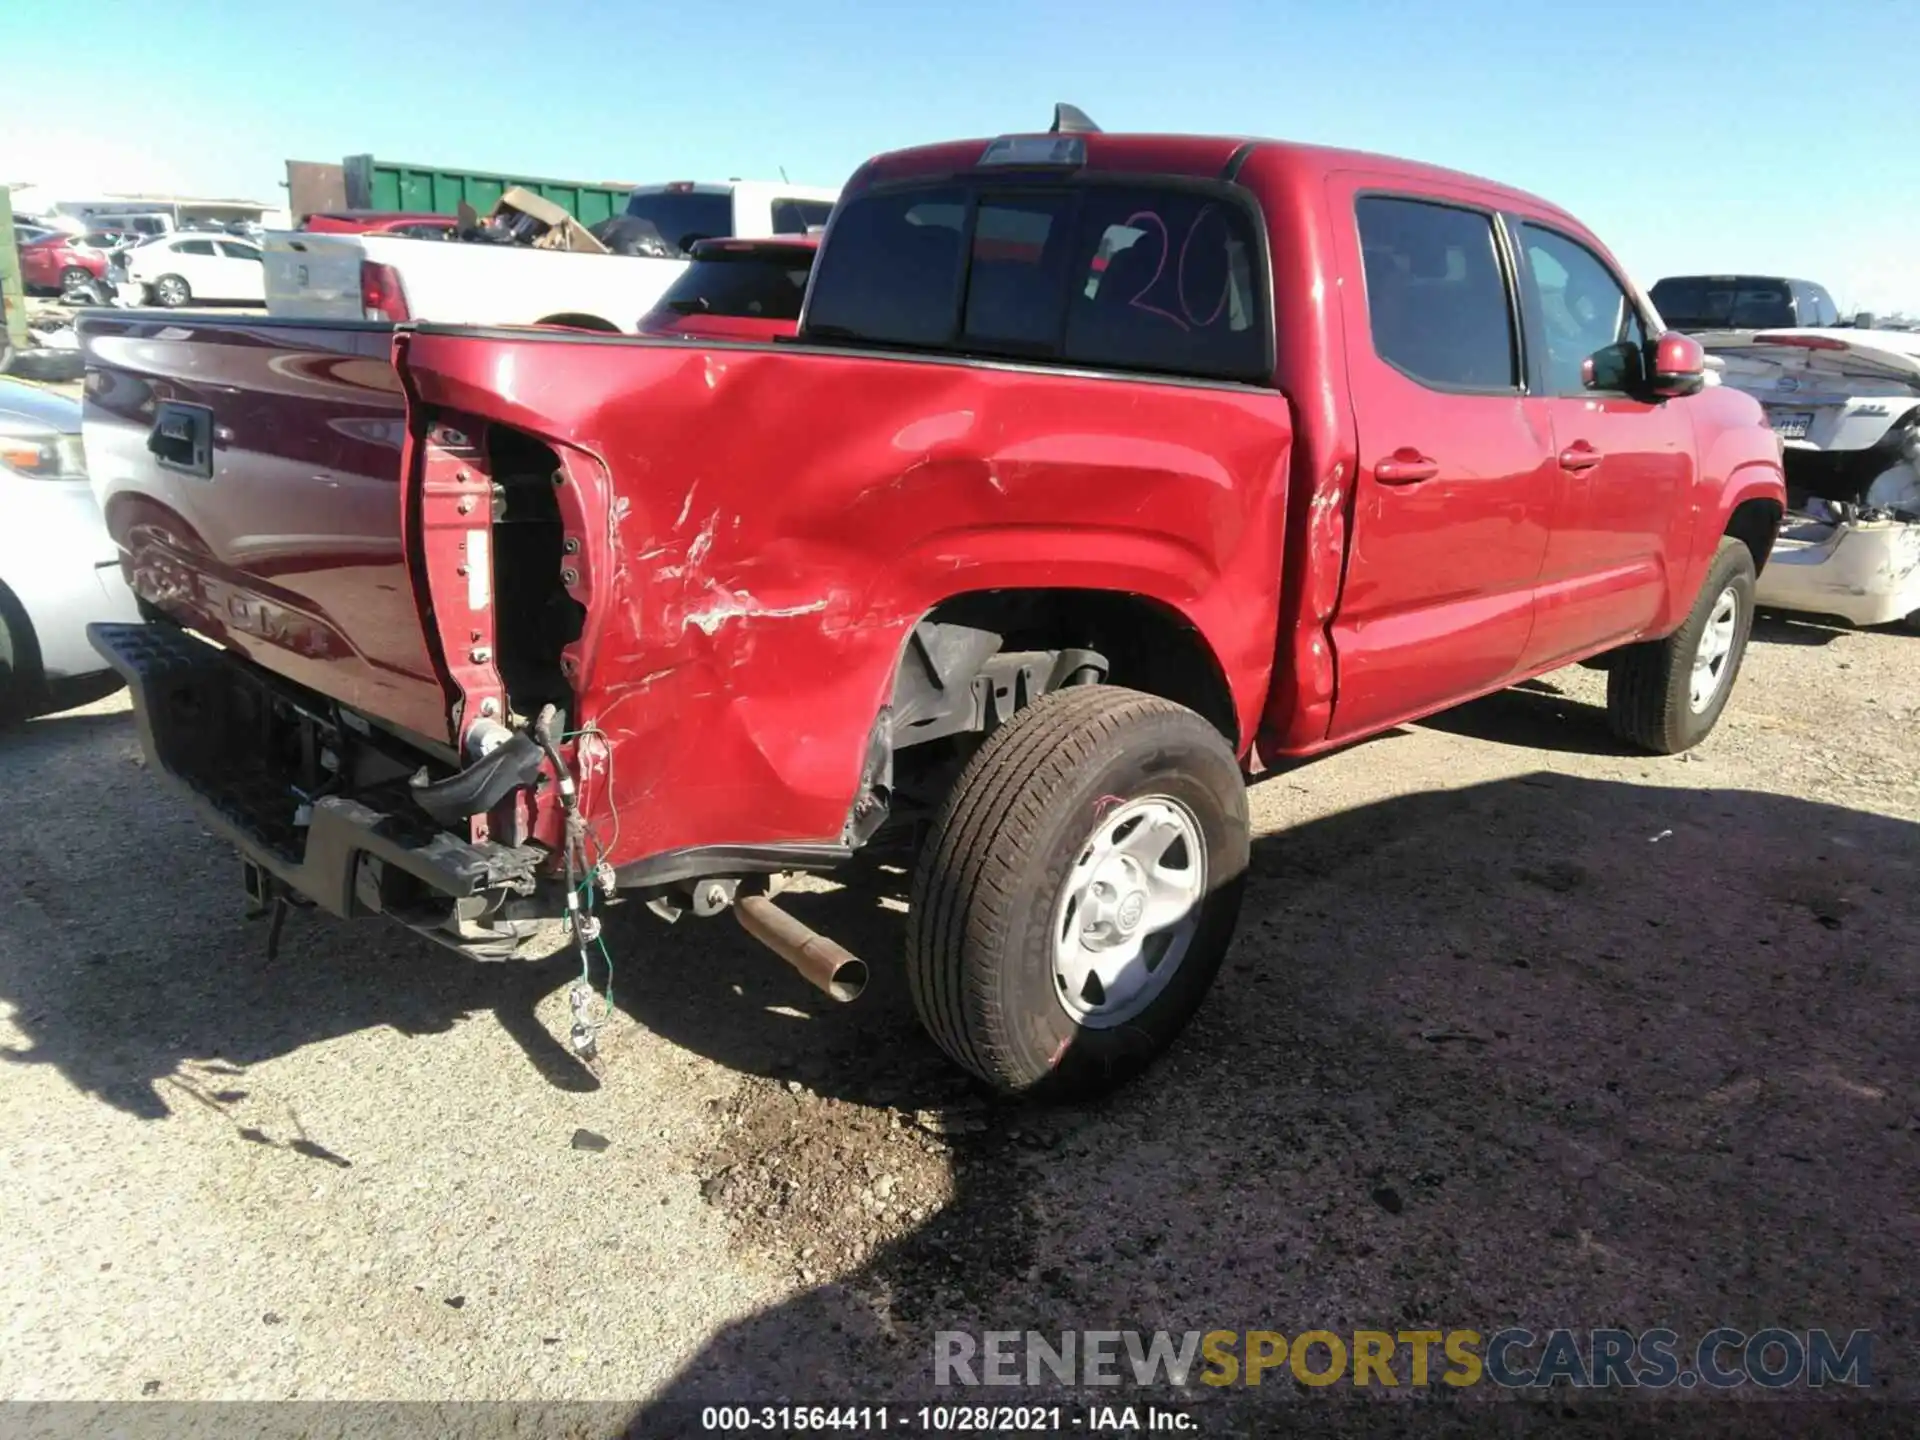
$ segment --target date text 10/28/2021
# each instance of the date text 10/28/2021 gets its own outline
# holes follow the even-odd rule
[[[1172,1405],[1104,1404],[1074,1406],[963,1404],[947,1405],[843,1405],[709,1406],[701,1411],[701,1429],[711,1432],[788,1434],[819,1431],[926,1433],[964,1433],[997,1435],[1035,1433],[1197,1433],[1201,1427],[1197,1410]]]

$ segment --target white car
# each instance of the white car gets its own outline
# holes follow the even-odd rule
[[[415,321],[507,325],[552,324],[631,333],[687,267],[686,249],[701,238],[765,238],[785,234],[800,236],[825,223],[839,192],[776,182],[737,181],[720,183],[678,182],[637,187],[630,194],[624,218],[646,225],[664,244],[665,256],[583,253],[518,246],[409,238],[383,233],[270,232],[265,236],[266,305],[270,315],[295,319]]]
[[[15,381],[0,379],[0,538],[0,718],[18,718],[47,709],[63,682],[104,675],[108,667],[87,641],[86,626],[95,621],[138,621],[137,609],[86,474],[81,443],[81,404],[65,396]]]
[[[262,248],[249,240],[211,232],[180,232],[144,243],[129,251],[126,258],[126,284],[140,292],[141,300],[174,309],[198,302],[234,302],[265,305],[266,293]]]
[[[1696,332],[1696,337],[1722,365],[1721,382],[1758,398],[1782,444],[1790,507],[1771,558],[1761,575],[1754,599],[1763,607],[1836,617],[1860,627],[1920,620],[1920,334],[1852,328]]]

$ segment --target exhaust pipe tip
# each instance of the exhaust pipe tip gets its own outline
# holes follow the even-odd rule
[[[744,930],[794,968],[809,984],[839,1003],[850,1003],[863,993],[869,977],[868,965],[836,942],[816,932],[763,895],[743,897],[735,903],[735,915]]]
[[[858,999],[868,984],[869,971],[865,961],[850,956],[829,975],[826,992],[831,998],[842,1003],[848,1003]]]

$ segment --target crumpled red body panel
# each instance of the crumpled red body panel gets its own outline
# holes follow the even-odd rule
[[[426,331],[410,335],[400,362],[421,421],[458,424],[462,416],[521,428],[551,443],[563,458],[562,512],[581,541],[572,592],[589,616],[572,658],[582,726],[596,726],[611,744],[611,784],[598,746],[585,746],[586,802],[606,835],[618,810],[617,865],[691,847],[838,841],[858,788],[868,741],[912,626],[945,598],[979,590],[1071,587],[1143,594],[1187,617],[1211,647],[1233,692],[1243,747],[1254,734],[1274,658],[1291,423],[1279,392],[806,350]]]

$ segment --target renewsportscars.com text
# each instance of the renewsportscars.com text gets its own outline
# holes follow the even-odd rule
[[[1689,1342],[1670,1329],[1553,1329],[1542,1333],[1511,1327],[1486,1335],[1472,1329],[1285,1333],[1265,1330],[1188,1332],[1086,1331],[1045,1334],[1033,1331],[937,1332],[933,1354],[936,1385],[1249,1386],[1292,1380],[1310,1386],[1449,1387],[1663,1389],[1871,1387],[1871,1333],[1771,1328],[1750,1332],[1722,1327]]]

